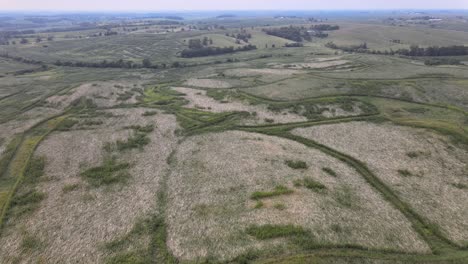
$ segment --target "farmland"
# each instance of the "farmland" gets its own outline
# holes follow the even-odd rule
[[[111,16],[81,17],[46,16],[42,19],[19,15],[6,18],[0,29],[6,32],[12,23],[22,30],[12,35],[4,34],[8,44],[0,45],[0,248],[1,263],[384,263],[468,263],[468,257],[468,154],[468,55],[444,56],[442,62],[456,60],[453,64],[434,65],[426,62],[440,57],[410,56],[385,51],[417,47],[468,45],[468,34],[460,17],[468,17],[468,13],[453,15],[434,13],[441,21],[414,24],[408,14],[381,13],[370,16],[351,12],[347,15],[325,14],[286,16],[268,14],[259,17],[201,14],[156,17],[135,15],[122,20]],[[353,50],[332,48],[330,41],[341,47],[361,46]],[[184,50],[197,56],[182,56]]]

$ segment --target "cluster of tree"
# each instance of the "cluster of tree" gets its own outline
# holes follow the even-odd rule
[[[57,32],[65,32],[80,31],[94,29],[98,29],[103,27],[99,27],[94,24],[85,24],[87,25],[73,26],[75,27],[61,28],[55,28],[44,30],[44,32],[48,32],[52,33]]]
[[[158,20],[160,21],[156,21],[151,24],[155,25],[183,25],[183,23],[182,22],[167,20]]]
[[[359,45],[351,46],[339,46],[332,42],[328,42],[325,46],[329,48],[342,50],[348,52],[354,52],[375,54],[390,55],[399,55],[415,57],[420,57],[424,56],[428,57],[449,56],[463,56],[468,55],[468,46],[456,45],[443,47],[435,46],[430,46],[425,48],[414,45],[410,46],[410,49],[387,50],[383,51],[369,50],[366,43],[363,43]]]
[[[4,53],[0,55],[0,57],[2,57],[14,60],[15,61],[16,61],[28,64],[43,65],[45,65],[45,63],[41,61],[31,59],[27,59],[22,57],[9,55],[8,53]]]
[[[132,32],[137,31],[140,29],[138,27],[132,28],[123,27],[122,30],[125,32]]]
[[[201,49],[209,45],[211,45],[213,44],[213,40],[211,38],[205,37],[202,39],[190,39],[189,42],[188,47],[189,45],[189,49]]]
[[[248,40],[252,38],[252,37],[251,33],[246,32],[248,31],[242,30],[241,32],[236,34],[232,33],[233,34],[226,33],[225,35],[229,37],[235,38],[237,44],[241,44],[241,41],[243,41],[247,43],[250,41]]]
[[[100,62],[84,62],[62,61],[59,60],[52,64],[56,66],[80,67],[97,68],[113,68],[136,69],[141,68],[158,69],[173,68],[186,67],[191,66],[178,62],[174,62],[171,64],[162,63],[160,64],[153,64],[149,59],[145,58],[141,64],[130,61],[125,61],[121,59],[116,61],[110,61],[104,60]]]
[[[217,55],[232,53],[236,52],[254,50],[258,48],[254,45],[249,45],[251,44],[244,46],[236,48],[232,47],[226,47],[222,48],[218,47],[204,47],[196,49],[186,49],[181,52],[181,57],[187,58],[198,57]]]
[[[431,66],[440,65],[461,65],[461,61],[453,58],[440,58],[436,59],[428,59],[424,61],[424,64],[427,65]]]
[[[314,36],[320,38],[324,38],[328,37],[328,33],[325,33],[321,31],[315,31],[311,34]]]
[[[33,34],[36,32],[33,30],[24,30],[20,31],[16,30],[9,30],[7,31],[1,31],[0,34],[0,45],[8,45],[10,44],[9,40],[13,38],[17,38],[21,36],[22,35]],[[16,45],[16,42],[15,43]]]
[[[233,14],[223,14],[215,17],[218,18],[232,18],[237,16]]]
[[[223,61],[221,60],[217,60],[212,62],[196,63],[186,64],[188,63],[177,62],[177,61],[170,64],[163,63],[159,64],[153,64],[148,58],[144,58],[141,64],[133,62],[120,60],[115,62],[102,61],[100,62],[83,62],[61,61],[57,61],[51,65],[59,66],[78,67],[101,68],[138,68],[159,69],[172,68],[193,67],[203,65],[207,65],[224,63],[228,63],[239,62],[239,60],[235,58],[228,58]],[[37,65],[42,65],[41,69],[48,69],[48,65],[45,62],[16,56],[12,56],[7,53],[1,53],[0,57],[8,58],[17,61],[25,63]],[[253,60],[257,59],[273,57],[273,55],[269,54],[264,54],[257,57],[252,57],[247,60]],[[254,48],[245,46],[243,50],[251,49],[255,49],[257,47],[253,46]],[[286,54],[283,56],[291,56],[290,54]],[[236,51],[240,51],[238,48]]]
[[[290,27],[285,27],[269,29],[263,29],[263,30],[266,34],[275,36],[287,39],[298,42],[302,42],[304,40],[310,41],[312,38],[308,31],[305,27],[301,27],[289,26]]]
[[[104,60],[100,62],[81,62],[65,61],[57,60],[54,64],[54,65],[59,66],[82,67],[99,68],[140,68],[142,67],[138,64],[131,61],[125,61],[121,59],[120,60],[114,61],[110,61]]]
[[[418,16],[410,18],[410,20],[427,20],[436,19],[436,17],[428,16]]]
[[[311,30],[312,29],[320,31],[331,31],[338,30],[341,28],[337,25],[323,24],[317,24],[319,25],[315,25],[311,26]]]
[[[432,46],[425,48],[420,47],[416,45],[412,45],[409,49],[400,49],[394,52],[392,51],[388,53],[394,53],[406,56],[461,56],[468,55],[468,46],[457,45],[449,46],[444,47]]]
[[[118,32],[109,30],[110,31],[106,31],[104,34],[104,36],[109,36],[118,35]]]
[[[287,43],[283,46],[286,47],[302,47],[305,46],[301,43]]]
[[[348,52],[366,52],[367,48],[368,50],[367,43],[364,42],[364,43],[358,45],[344,46],[339,46],[337,45],[333,42],[328,42],[328,43],[324,45],[329,48],[334,49],[342,50]]]

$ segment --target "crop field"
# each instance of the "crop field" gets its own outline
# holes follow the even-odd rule
[[[23,16],[0,17],[0,115],[0,263],[105,263],[112,264],[181,263],[244,264],[248,263],[401,264],[468,264],[468,55],[427,56],[427,49],[468,50],[467,14],[430,14],[443,20],[414,20],[411,14],[318,13],[313,16],[265,13],[261,16],[186,12],[178,16],[144,14],[111,16],[107,14]],[[18,30],[11,34],[13,24]]]
[[[466,35],[452,30],[436,29],[425,29],[410,27],[388,26],[371,24],[351,23],[339,23],[341,30],[331,33],[328,39],[340,44],[359,44],[366,41],[371,48],[386,50],[391,48],[396,49],[413,45],[429,46],[434,45],[442,46],[457,45],[468,42],[468,38]],[[401,43],[397,44],[390,42],[395,39],[400,39]]]

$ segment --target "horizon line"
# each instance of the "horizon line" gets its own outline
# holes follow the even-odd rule
[[[323,8],[325,9],[190,9],[172,9],[150,10],[142,10],[136,9],[132,10],[108,9],[97,10],[85,9],[39,9],[11,9],[1,10],[0,8],[0,13],[9,12],[76,12],[99,13],[113,13],[117,12],[124,13],[141,13],[164,12],[179,12],[183,13],[194,12],[279,12],[299,12],[322,11],[468,11],[468,8],[395,8],[353,9],[329,9]]]

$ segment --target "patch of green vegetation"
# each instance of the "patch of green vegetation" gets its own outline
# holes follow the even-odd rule
[[[35,157],[31,159],[28,165],[25,170],[24,174],[28,183],[33,183],[37,181],[39,177],[43,176],[44,172],[45,164],[45,157],[40,156],[42,157]]]
[[[252,250],[250,250],[238,256],[231,261],[232,263],[241,264],[247,264],[251,263],[260,257],[260,252]]]
[[[16,193],[13,198],[11,202],[11,212],[11,216],[17,217],[26,213],[32,212],[38,208],[39,203],[47,197],[47,195],[34,189],[32,189],[25,191]]]
[[[254,207],[255,209],[259,209],[263,207],[264,205],[264,203],[263,202],[259,200],[260,201],[257,201]]]
[[[118,163],[115,157],[105,159],[102,165],[97,167],[91,168],[81,173],[81,175],[91,186],[98,187],[105,185],[120,183],[125,183],[130,176],[126,170],[130,167],[130,163]]]
[[[218,101],[222,101],[226,99],[228,97],[237,97],[235,92],[229,91],[231,90],[221,89],[210,89],[206,91],[206,95]]]
[[[326,186],[315,180],[310,177],[305,177],[301,180],[298,180],[294,181],[294,185],[298,187],[301,186],[303,186],[314,191],[318,192],[322,191],[326,189]]]
[[[73,110],[77,112],[80,111],[89,110],[94,111],[97,107],[97,106],[91,98],[81,97],[71,102],[70,107]]]
[[[367,115],[374,114],[378,112],[377,108],[373,105],[367,102],[362,101],[351,98],[343,97],[327,97],[329,98],[310,99],[310,100],[294,102],[268,102],[268,109],[278,113],[282,111],[288,111],[306,117],[308,120],[325,119],[327,118],[322,115],[325,111],[331,111],[330,106],[338,107],[347,112],[354,112],[356,107],[360,109],[361,111],[360,115]]]
[[[145,133],[149,133],[154,131],[154,125],[152,124],[151,124],[144,126],[140,126],[140,125],[124,127],[126,129],[132,129],[136,131],[136,132]]]
[[[27,252],[34,251],[39,249],[43,246],[43,242],[38,238],[37,237],[27,233],[26,232],[23,236],[20,246],[23,251]]]
[[[179,108],[176,112],[177,120],[180,125],[184,128],[186,134],[191,134],[211,132],[222,131],[234,127],[239,124],[239,120],[243,117],[248,116],[248,112],[233,112],[215,113],[202,111],[195,109]]]
[[[0,178],[2,178],[2,175],[6,173],[8,166],[16,151],[18,147],[21,142],[21,136],[17,136],[11,140],[6,147],[1,158],[0,159]]]
[[[133,93],[129,91],[125,91],[124,93],[119,93],[117,99],[117,100],[121,101],[125,101],[131,99],[133,97]]]
[[[406,155],[411,158],[416,158],[420,156],[425,154],[424,152],[420,151],[409,151],[411,152],[407,152]]]
[[[256,200],[260,199],[265,198],[282,195],[285,195],[293,193],[293,190],[281,185],[279,185],[275,187],[273,191],[259,191],[255,192],[251,195],[251,199],[255,199]]]
[[[293,225],[275,225],[267,224],[265,225],[252,225],[246,229],[246,233],[260,240],[272,239],[274,238],[295,236],[307,233],[302,227]]]
[[[334,198],[337,203],[344,207],[349,208],[353,207],[356,203],[356,198],[352,189],[348,186],[343,186],[340,188],[338,188],[334,194]]]
[[[280,210],[284,210],[286,209],[286,205],[282,203],[275,203],[273,206],[274,208]]]
[[[154,105],[161,106],[168,106],[170,105],[175,106],[179,105],[179,106],[183,104],[184,100],[181,96],[182,94],[165,86],[157,86],[159,87],[148,88],[144,90],[143,97],[143,102]]]
[[[62,191],[64,193],[68,193],[78,189],[79,187],[80,189],[80,185],[76,183],[77,184],[67,184],[63,186]]]
[[[77,124],[79,121],[76,119],[71,118],[67,118],[61,122],[56,128],[56,130],[61,131],[67,131],[71,130],[73,126]]]
[[[80,123],[80,125],[85,126],[95,126],[102,125],[104,122],[101,120],[88,120],[90,119],[86,120]]]
[[[332,169],[328,167],[323,167],[322,170],[323,171],[330,175],[330,176],[337,177],[337,173]]]
[[[108,264],[144,264],[151,263],[151,259],[147,252],[143,250],[136,250],[134,251],[121,253],[111,257],[105,262]]]
[[[468,189],[468,185],[467,184],[459,183],[452,183],[451,185],[459,189]]]
[[[116,144],[117,150],[122,151],[133,149],[137,149],[135,148],[141,149],[146,145],[150,143],[150,140],[145,134],[141,133],[135,133],[135,134],[126,140],[124,141],[120,140],[116,141]]]
[[[155,111],[146,111],[141,115],[144,116],[153,116],[157,114],[159,112]]]
[[[401,169],[399,170],[398,171],[398,172],[401,176],[405,177],[409,177],[414,175],[409,171],[406,169]]]
[[[430,110],[426,108],[422,107],[410,107],[412,108],[406,107],[408,108],[403,108],[403,110],[404,110],[411,113],[418,114],[423,114],[429,112]]]
[[[291,160],[285,160],[285,164],[291,168],[294,169],[306,169],[308,168],[308,164],[307,166],[306,162],[298,160],[297,161]]]

